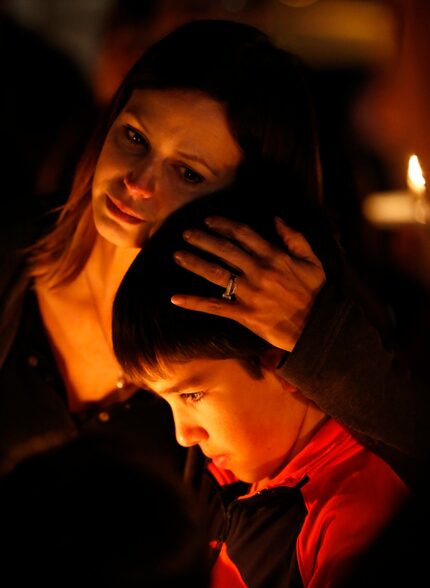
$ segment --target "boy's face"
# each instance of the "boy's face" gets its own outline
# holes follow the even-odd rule
[[[178,443],[184,446],[199,445],[204,454],[219,467],[230,470],[241,480],[252,483],[265,480],[277,474],[285,464],[303,444],[303,439],[322,414],[310,406],[296,390],[270,370],[263,368],[263,377],[257,380],[252,377],[237,360],[196,359],[185,363],[170,363],[168,375],[150,383],[150,388],[168,402],[173,412]]]

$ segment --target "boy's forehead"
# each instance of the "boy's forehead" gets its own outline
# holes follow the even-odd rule
[[[193,359],[185,362],[171,362],[163,364],[163,373],[155,379],[147,383],[147,387],[158,395],[163,395],[182,393],[189,391],[202,391],[203,388],[215,386],[223,382],[227,376],[238,369],[242,372],[243,368],[237,360],[229,359]]]
[[[208,379],[210,374],[214,373],[214,364],[218,360],[204,360],[196,359],[185,362],[174,362],[166,363],[163,367],[163,373],[154,380],[148,383],[148,387],[157,394],[164,395],[183,392],[188,389],[194,389],[198,386],[202,386]]]

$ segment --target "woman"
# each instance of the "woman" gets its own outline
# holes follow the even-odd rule
[[[264,203],[264,182],[269,179],[286,187],[285,194],[302,195],[293,201],[306,210],[310,222],[321,223],[319,214],[313,214],[319,197],[318,156],[311,108],[301,68],[290,54],[275,47],[263,33],[247,25],[225,21],[203,21],[185,25],[156,44],[134,65],[116,94],[105,119],[80,162],[69,199],[53,223],[53,215],[46,216],[40,229],[42,236],[22,254],[16,249],[16,240],[6,249],[2,289],[0,401],[0,440],[1,472],[9,471],[23,457],[77,435],[78,431],[102,427],[123,429],[149,452],[157,451],[179,471],[184,460],[174,441],[171,417],[154,397],[126,382],[112,351],[110,326],[112,302],[119,283],[141,247],[168,214],[185,203],[230,184],[236,176],[261,177]],[[325,278],[320,262],[311,254],[318,273],[305,284],[304,318]]]

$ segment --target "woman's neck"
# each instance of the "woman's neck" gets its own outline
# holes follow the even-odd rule
[[[117,290],[125,274],[140,250],[137,248],[126,248],[118,247],[110,243],[100,236],[98,236],[84,269],[84,271],[90,280],[95,295],[100,305],[101,309],[111,306]]]

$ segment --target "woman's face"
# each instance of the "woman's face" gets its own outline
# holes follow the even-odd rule
[[[140,247],[169,214],[186,203],[230,184],[243,157],[242,151],[230,132],[224,107],[217,101],[197,91],[187,90],[135,90],[125,107],[114,122],[107,135],[96,166],[92,187],[92,200],[95,225],[100,235],[113,244],[124,247]]]

